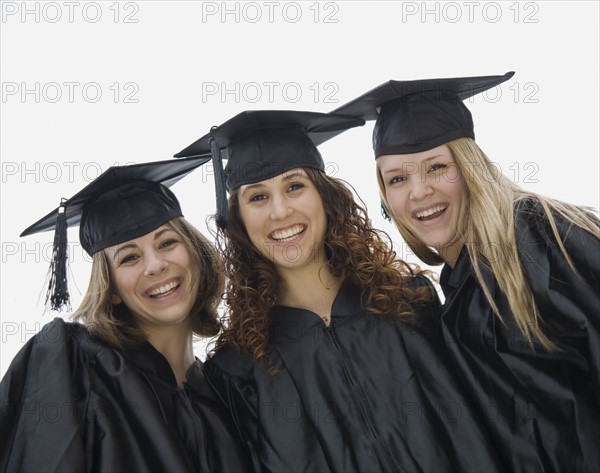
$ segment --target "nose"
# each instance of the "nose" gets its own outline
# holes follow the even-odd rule
[[[423,178],[417,174],[413,176],[409,180],[409,198],[412,200],[420,200],[425,198],[429,196],[433,191],[431,186],[427,179]]]
[[[272,196],[271,203],[271,219],[274,220],[284,219],[290,216],[293,211],[286,199],[282,196]]]
[[[161,254],[155,251],[148,251],[144,256],[146,265],[145,266],[145,276],[151,276],[159,274],[165,271],[168,265],[167,261],[163,258]]]

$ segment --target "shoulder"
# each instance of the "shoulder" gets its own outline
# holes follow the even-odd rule
[[[69,322],[57,317],[52,321],[45,325],[33,338],[33,343],[47,349],[56,349],[65,348],[79,351],[90,356],[94,356],[100,352],[113,351],[115,350],[103,341],[91,334],[84,325],[76,322]]]
[[[3,381],[14,377],[19,378],[24,378],[26,372],[28,372],[29,366],[36,366],[45,365],[52,363],[58,359],[67,357],[74,344],[74,338],[73,333],[78,332],[78,328],[73,326],[73,324],[66,322],[59,318],[55,318],[54,320],[44,325],[41,330],[30,339],[26,343],[20,350],[11,363]]]
[[[29,343],[32,349],[50,351],[62,350],[66,348],[77,348],[82,340],[88,338],[89,334],[85,328],[81,324],[75,323],[67,322],[62,319],[57,317],[50,322],[44,325],[40,331],[32,337]]]
[[[405,282],[408,288],[415,291],[421,288],[429,288],[435,291],[435,288],[432,281],[428,277],[423,274],[415,274],[417,275],[406,276]]]
[[[427,297],[420,298],[417,302],[419,306],[440,307],[440,302],[436,288],[431,279],[422,273],[406,277],[406,285],[411,291],[416,292],[422,289],[426,289]]]
[[[243,354],[232,345],[226,345],[204,363],[203,370],[206,376],[210,378],[216,375],[225,375],[241,379],[246,379],[251,377],[256,365],[253,359],[249,356]]]
[[[543,231],[544,233],[551,232],[551,226],[549,217],[544,206],[540,200],[533,196],[520,199],[515,202],[514,207],[514,213],[515,227],[517,232],[525,227],[533,227],[538,231]],[[561,236],[572,230],[583,230],[571,220],[562,216],[554,207],[549,207],[550,214],[556,225]],[[593,214],[584,208],[575,206],[566,206],[580,211],[595,224],[600,228],[600,220]]]
[[[551,221],[542,203],[533,197],[516,201],[514,208],[514,215],[517,244],[519,248],[532,245],[550,247],[556,247],[558,243],[553,229],[553,225],[567,251],[578,251],[579,247],[584,246],[597,250],[600,240],[596,237],[576,224],[571,220],[558,213],[555,209],[550,208]],[[600,227],[600,222],[596,216],[586,211],[581,209],[592,222]]]
[[[249,356],[245,356],[232,346],[227,345],[222,348],[213,356],[204,362],[203,369],[204,379],[224,405],[233,408],[236,416],[251,405],[256,406],[258,402],[257,393],[257,382],[256,364]],[[240,404],[239,399],[245,399]]]
[[[573,291],[590,289],[595,293],[600,282],[600,239],[551,209],[553,224],[551,223],[541,202],[536,199],[525,199],[515,204],[515,224],[516,242],[519,253],[520,261],[532,287],[534,294],[542,294],[545,288],[542,284],[571,298],[575,297]],[[578,304],[585,304],[584,299],[597,298],[588,294],[584,295],[580,294]],[[597,223],[597,218],[588,212],[591,222]]]
[[[30,339],[13,360],[2,381],[2,395],[17,404],[28,399],[36,399],[40,396],[46,399],[68,399],[76,381],[88,376],[87,361],[81,350],[81,340],[90,337],[86,329],[79,324],[66,322],[58,317],[44,326],[37,334]]]
[[[85,326],[79,323],[65,321],[58,317],[42,327],[40,331],[30,339],[15,358],[14,362],[21,367],[28,366],[46,366],[50,368],[54,366],[76,372],[80,375],[91,368],[106,365],[121,364],[123,358],[119,351],[91,334]]]

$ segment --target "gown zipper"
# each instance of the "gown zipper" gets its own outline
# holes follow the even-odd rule
[[[344,350],[339,344],[335,334],[331,323],[326,326],[326,332],[337,352],[342,365],[344,376],[348,385],[351,396],[355,405],[359,408],[361,415],[363,424],[371,435],[374,448],[376,455],[384,467],[384,471],[391,473],[397,471],[392,468],[393,462],[389,459],[385,448],[378,439],[376,434],[365,410],[365,404],[363,400],[364,396],[352,378],[349,371],[344,358]]]

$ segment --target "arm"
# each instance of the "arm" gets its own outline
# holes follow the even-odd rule
[[[23,347],[9,368],[0,385],[0,399],[2,410],[2,440],[0,448],[0,471],[85,471],[86,466],[80,425],[82,400],[77,398],[74,380],[76,374],[81,377],[83,370],[73,370],[73,355],[76,348],[71,340],[67,326],[62,320],[56,319],[47,325]]]
[[[570,223],[559,217],[555,217],[558,230],[566,250],[577,272],[570,267],[555,238],[548,220],[539,204],[527,202],[521,204],[517,210],[515,217],[518,247],[522,265],[544,322],[561,343],[574,347],[581,360],[582,367],[590,374],[596,397],[600,398],[600,240],[588,232]]]

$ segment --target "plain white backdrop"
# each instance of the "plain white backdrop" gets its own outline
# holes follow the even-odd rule
[[[19,232],[57,206],[61,197],[70,197],[109,166],[167,159],[215,126],[245,109],[289,109],[328,112],[385,81],[498,74],[516,70],[513,80],[467,102],[475,121],[476,140],[503,173],[530,190],[579,204],[599,207],[599,58],[599,3],[595,1],[475,2],[377,2],[373,1],[299,2],[198,2],[194,1],[78,2],[6,2],[1,2],[1,162],[1,326],[0,377],[23,344],[54,316],[68,317],[68,313],[44,314],[42,294],[53,240],[50,232],[19,239]],[[415,262],[390,224],[381,219],[370,144],[372,121],[320,146],[330,174],[351,182],[368,207],[374,225],[390,233],[399,256]],[[211,168],[199,169],[173,187],[189,220],[207,234],[206,219],[215,210]],[[76,308],[87,286],[90,264],[74,230],[70,230],[72,304]],[[204,345],[197,344],[197,355],[204,359]]]

